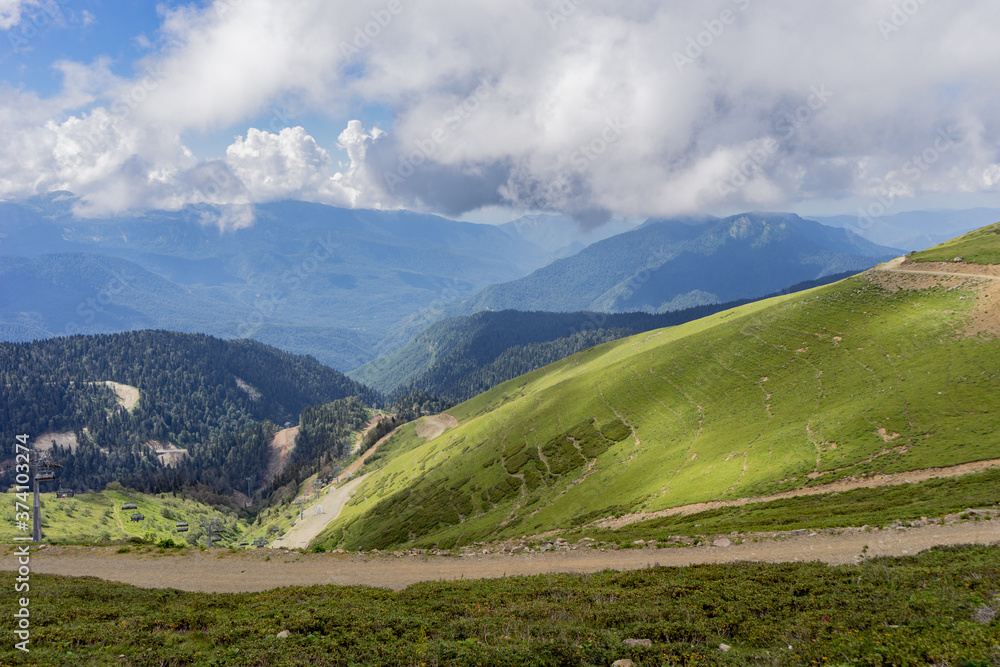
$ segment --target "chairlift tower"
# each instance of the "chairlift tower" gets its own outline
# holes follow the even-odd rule
[[[202,527],[206,527],[208,529],[209,543],[209,548],[211,548],[216,540],[213,537],[213,530],[216,530],[221,527],[221,525],[218,519],[214,519],[210,520],[203,520],[199,523]]]
[[[40,492],[40,482],[55,481],[54,469],[58,469],[63,467],[47,457],[43,459],[38,458],[38,450],[32,447],[29,467],[32,471],[33,487],[33,542],[38,543],[42,542],[41,525]]]

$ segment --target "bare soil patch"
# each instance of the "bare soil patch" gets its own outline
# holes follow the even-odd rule
[[[269,453],[265,485],[270,483],[276,476],[281,474],[284,470],[294,447],[295,439],[299,430],[298,426],[279,431],[272,440]]]
[[[140,393],[138,388],[132,386],[110,381],[105,381],[102,383],[94,383],[97,384],[104,384],[110,387],[116,392],[118,403],[128,411],[132,411],[137,406],[140,399]]]
[[[167,466],[175,465],[188,456],[188,451],[177,447],[171,443],[153,440],[147,443],[162,463]]]
[[[50,432],[42,434],[35,439],[34,446],[37,450],[44,451],[50,451],[53,447],[53,443],[62,448],[69,448],[71,452],[75,452],[79,444],[75,432],[71,431],[65,432]]]
[[[438,415],[423,417],[416,422],[416,432],[418,436],[424,438],[429,441],[439,436],[449,429],[458,426],[458,420],[445,412]]]

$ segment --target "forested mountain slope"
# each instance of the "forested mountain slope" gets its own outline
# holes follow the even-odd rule
[[[349,373],[351,377],[387,394],[397,395],[420,391],[436,394],[453,403],[463,402],[503,382],[599,344],[657,328],[677,325],[747,303],[743,301],[692,307],[684,310],[658,314],[638,313],[558,313],[503,311],[499,312],[485,311],[467,317],[451,318],[433,325],[405,346]],[[843,278],[850,274],[840,274],[791,286],[781,293],[800,291]]]
[[[0,436],[11,442],[15,434],[26,433],[39,440],[46,433],[73,432],[77,445],[59,452],[56,458],[66,467],[65,481],[81,488],[100,488],[110,480],[131,481],[136,487],[209,482],[221,492],[246,487],[245,475],[263,481],[262,461],[277,424],[296,423],[304,409],[355,396],[350,412],[364,416],[364,406],[379,402],[378,394],[309,357],[295,356],[254,341],[224,341],[210,336],[157,331],[142,331],[117,334],[60,338],[26,343],[0,343]],[[190,455],[182,460],[187,468],[166,470],[152,451],[158,446],[182,448]],[[137,389],[136,405],[123,406],[107,381]]]

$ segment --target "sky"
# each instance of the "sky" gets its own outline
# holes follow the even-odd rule
[[[834,3],[793,0],[503,0],[351,0],[220,0],[189,3],[130,0],[0,0],[0,200],[17,200],[64,189],[79,195],[76,213],[91,216],[202,204],[224,205],[212,222],[227,228],[254,224],[251,204],[295,198],[345,207],[407,209],[466,219],[510,218],[525,212],[565,213],[592,227],[608,219],[765,210],[880,216],[910,209],[1000,206],[1000,88],[995,84],[1000,55],[1000,4],[993,0],[840,0]]]

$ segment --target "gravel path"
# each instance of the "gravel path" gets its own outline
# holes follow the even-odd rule
[[[652,549],[599,550],[589,549],[512,555],[418,556],[311,554],[265,550],[230,552],[220,549],[175,554],[118,554],[114,548],[49,547],[31,556],[32,572],[76,576],[88,576],[150,588],[165,588],[218,593],[250,592],[290,586],[327,585],[365,585],[399,590],[419,581],[487,578],[560,572],[593,572],[607,569],[624,570],[644,568],[656,564],[668,566],[745,561],[778,562],[820,561],[832,564],[858,563],[866,546],[868,556],[892,556],[911,555],[934,546],[975,543],[986,544],[1000,542],[1000,521],[994,520],[919,527],[793,537],[720,547],[711,546]],[[0,570],[15,570],[18,562],[10,557],[0,560]]]
[[[305,549],[326,527],[329,523],[338,517],[343,508],[352,497],[358,485],[364,480],[366,476],[361,476],[334,489],[326,495],[320,497],[319,502],[309,507],[310,514],[290,528],[283,538],[276,539],[270,547],[274,548]],[[315,514],[317,507],[323,507],[323,513]]]

